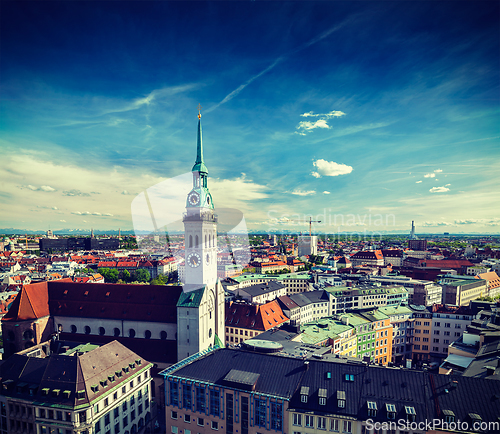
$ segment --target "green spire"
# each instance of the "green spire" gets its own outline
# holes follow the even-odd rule
[[[198,125],[197,148],[197,157],[194,165],[192,169],[192,172],[202,172],[208,174],[208,170],[204,163],[203,158],[202,137],[201,120],[201,116],[200,114],[198,115],[199,119]]]

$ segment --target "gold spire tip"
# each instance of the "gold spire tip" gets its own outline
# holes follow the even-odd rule
[[[202,107],[201,104],[198,104],[197,110],[199,111],[198,115],[198,119],[201,119],[201,111]]]

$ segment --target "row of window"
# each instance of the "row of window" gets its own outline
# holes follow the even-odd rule
[[[144,330],[144,339],[152,339],[152,332],[149,330]],[[120,328],[113,328],[113,336],[116,337],[122,336]],[[132,328],[128,330],[128,337],[132,338],[136,337],[136,330]],[[163,340],[167,340],[167,331],[160,331],[159,335],[159,339]],[[92,332],[91,326],[86,325],[83,330],[85,334],[90,335]],[[106,331],[104,327],[98,327],[98,334],[102,336],[106,335]],[[73,324],[70,328],[71,333],[78,333],[78,327]],[[59,331],[62,331],[63,329],[62,325],[59,325]],[[175,340],[177,337],[175,335]]]
[[[340,432],[341,427],[343,433],[352,433],[352,422],[344,420],[343,421],[336,419],[323,417],[319,416],[309,415],[304,415],[297,413],[293,413],[293,418],[292,422],[294,426],[303,426],[307,428],[316,428],[320,430],[329,430],[335,432]],[[297,433],[295,430],[293,434]]]

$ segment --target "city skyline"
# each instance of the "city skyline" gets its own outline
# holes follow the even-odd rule
[[[287,219],[307,221],[309,216],[323,221],[312,228],[323,233],[363,231],[409,232],[414,219],[417,233],[499,233],[500,181],[496,167],[500,159],[499,10],[498,2],[456,2],[441,3],[337,2],[223,2],[2,3],[0,83],[0,147],[3,159],[0,169],[1,226],[32,230],[59,229],[132,229],[131,202],[141,192],[161,182],[189,172],[196,156],[197,105],[201,103],[204,151],[215,206],[242,210],[249,230],[308,232],[308,224],[294,224]]]

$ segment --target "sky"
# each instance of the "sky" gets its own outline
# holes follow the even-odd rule
[[[241,210],[248,230],[308,232],[307,219],[320,220],[312,228],[327,234],[357,231],[409,232],[414,219],[417,233],[500,233],[500,61],[499,2],[431,1],[217,2],[31,2],[0,2],[0,228],[37,230],[58,229],[133,229],[134,199],[161,184],[164,194],[179,197],[183,208],[186,191],[172,191],[179,186],[173,180],[188,178],[196,156],[197,106],[201,104],[204,154],[209,173],[209,186],[216,207]]]

